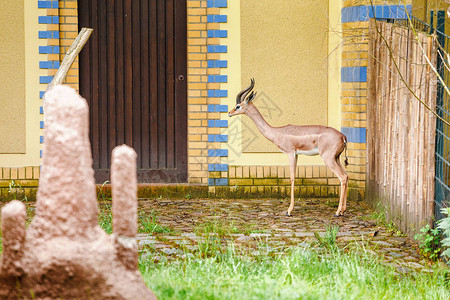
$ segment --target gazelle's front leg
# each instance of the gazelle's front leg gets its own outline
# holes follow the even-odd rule
[[[291,200],[290,205],[288,209],[287,216],[291,216],[291,213],[294,207],[294,190],[295,174],[297,163],[297,156],[294,151],[294,153],[292,153],[288,154],[289,158],[290,166],[290,172],[291,192]]]

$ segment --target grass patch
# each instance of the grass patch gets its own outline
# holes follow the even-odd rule
[[[101,203],[99,203],[99,208],[98,221],[99,225],[106,233],[111,234],[113,229],[112,226],[112,220],[111,203],[105,202]]]
[[[161,225],[157,222],[157,218],[156,214],[153,210],[150,212],[150,216],[144,212],[140,212],[138,218],[139,225],[138,230],[139,233],[146,233],[151,234],[158,233],[173,234],[174,230],[170,227]]]
[[[211,256],[198,256],[170,262],[155,263],[150,259],[141,259],[139,266],[146,283],[157,295],[161,299],[390,299],[450,299],[449,269],[435,269],[432,274],[420,273],[399,276],[394,268],[383,265],[374,257],[363,252],[325,251],[321,254],[313,249],[297,247],[285,249],[269,256],[264,247],[258,249],[259,255],[255,256],[248,253],[238,253],[232,244],[226,250]]]
[[[151,210],[150,214],[143,211],[139,212],[138,219],[138,233],[155,234],[161,233],[168,234],[173,234],[174,230],[169,227],[161,225],[157,222],[157,217],[155,212]],[[112,220],[112,206],[110,202],[99,203],[98,223],[103,230],[109,234],[113,233]]]
[[[242,223],[236,223],[232,221],[230,222],[221,220],[217,220],[211,221],[209,220],[202,223],[196,225],[195,232],[198,235],[206,235],[213,234],[218,236],[222,238],[229,236],[233,234],[245,234],[247,235],[251,233],[266,233],[267,230],[258,229],[256,224]]]

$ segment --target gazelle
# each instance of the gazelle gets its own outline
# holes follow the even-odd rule
[[[292,125],[288,125],[281,127],[272,127],[263,118],[258,110],[252,102],[256,94],[252,90],[256,82],[252,77],[250,86],[239,92],[236,98],[236,106],[228,113],[229,117],[241,114],[245,114],[251,118],[263,136],[276,145],[280,150],[288,155],[290,166],[291,198],[290,205],[287,212],[287,216],[291,216],[291,213],[294,207],[294,186],[295,172],[297,164],[297,154],[310,155],[320,155],[323,161],[338,178],[341,184],[341,191],[339,205],[337,210],[335,216],[343,215],[346,209],[346,203],[348,187],[348,176],[344,168],[340,162],[340,156],[347,146],[347,140],[344,134],[333,128],[319,125],[308,125],[304,126]],[[346,167],[348,164],[347,156],[344,162]]]

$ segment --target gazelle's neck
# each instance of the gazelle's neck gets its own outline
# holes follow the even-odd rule
[[[273,141],[274,134],[273,130],[274,128],[267,123],[254,104],[250,102],[247,107],[245,113],[245,114],[251,118],[259,130],[263,135],[265,137],[271,141]]]

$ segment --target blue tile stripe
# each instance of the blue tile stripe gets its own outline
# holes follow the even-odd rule
[[[39,54],[59,54],[60,52],[60,47],[58,46],[39,46]]]
[[[207,65],[208,68],[227,68],[228,64],[227,60],[208,60]]]
[[[59,39],[59,31],[39,31],[38,36],[41,39]]]
[[[228,155],[228,150],[226,149],[208,149],[208,156],[211,157],[227,157]]]
[[[227,46],[225,45],[208,45],[207,48],[207,52],[210,53],[227,53]]]
[[[367,67],[342,67],[341,70],[341,81],[344,82],[367,82]]]
[[[39,76],[39,83],[42,84],[48,84],[52,81],[53,77],[54,76]]]
[[[228,90],[208,90],[208,97],[213,98],[228,97]]]
[[[58,8],[58,1],[38,1],[38,8],[43,8],[47,9],[54,8]]]
[[[208,127],[217,127],[224,128],[228,127],[228,120],[208,120]]]
[[[347,138],[347,142],[356,143],[366,143],[366,128],[362,127],[341,127],[341,131]]]
[[[228,112],[228,105],[208,105],[208,112]]]
[[[207,0],[207,7],[210,8],[216,8],[227,7],[227,0]]]
[[[219,186],[227,186],[228,184],[228,178],[219,178],[215,179],[213,178],[209,178],[209,185],[212,186],[214,185]]]
[[[209,134],[208,137],[208,142],[227,142],[228,140],[228,135],[213,134]]]
[[[215,185],[218,186],[227,186],[228,184],[228,178],[218,178],[216,179],[215,180]]]
[[[37,20],[37,24],[59,24],[60,20],[59,16],[47,15],[49,9],[59,9],[59,0],[38,0],[37,3],[39,9],[42,9],[42,15],[38,16]],[[60,62],[56,60],[45,60],[49,58],[43,58],[39,62],[39,67],[41,70],[58,69],[60,66]],[[47,46],[39,46],[37,50],[39,54],[60,54],[60,46],[55,46],[49,45],[47,40]],[[60,39],[60,32],[57,30],[52,30],[48,31],[42,30],[44,31],[38,31],[38,39]],[[39,84],[49,84],[52,80],[54,76],[47,76],[39,75]],[[44,114],[44,110],[41,101],[41,105],[39,107],[39,112],[42,116]],[[45,91],[39,91],[39,99],[43,99]],[[40,121],[39,126],[40,129],[44,129],[44,121]],[[44,139],[43,135],[40,135],[40,143],[43,144],[44,143]],[[39,154],[42,159],[43,152],[41,149]],[[45,75],[45,71],[41,71],[44,72]]]
[[[59,17],[57,16],[38,16],[38,23],[41,24],[59,24]]]
[[[228,46],[221,41],[220,45],[207,45],[207,53],[228,53]],[[208,89],[207,94],[209,98],[224,98],[228,97],[228,90],[224,89]],[[228,38],[228,30],[207,30],[207,38]],[[207,60],[207,68],[228,68],[228,60],[217,60]],[[207,75],[207,83],[228,83],[228,75]],[[208,142],[215,143],[219,142],[224,143],[228,142],[228,135],[218,134],[208,134]],[[226,23],[228,19],[228,15],[211,15],[211,14],[207,16],[207,23]],[[208,157],[228,157],[228,149],[208,149]],[[228,105],[214,104],[208,104],[208,112],[216,112],[223,113],[228,112]],[[211,172],[221,171],[222,172],[228,172],[228,164],[214,163],[216,164],[209,164],[207,169]],[[228,120],[216,120],[208,120],[207,127],[222,128],[228,128]],[[207,0],[207,7],[223,8],[228,6],[227,0]],[[228,178],[209,178],[208,183],[212,186],[228,186]],[[221,73],[214,70],[213,74]]]
[[[208,75],[208,82],[211,83],[226,83],[228,80],[228,76],[226,75]]]
[[[208,170],[211,171],[228,171],[228,164],[209,164],[208,166]]]
[[[207,15],[207,22],[210,23],[227,23],[227,15]]]
[[[60,66],[60,62],[58,61],[40,61],[39,63],[39,67],[42,69],[58,69]]]
[[[207,30],[207,37],[210,38],[226,38],[227,36],[227,30]]]
[[[384,19],[389,18],[400,19],[404,19],[407,17],[407,13],[411,15],[412,5],[406,5],[406,12],[404,5],[368,5],[364,6],[358,6],[346,7],[342,8],[341,13],[341,22],[344,23],[363,21],[367,21],[371,18],[379,18]]]

